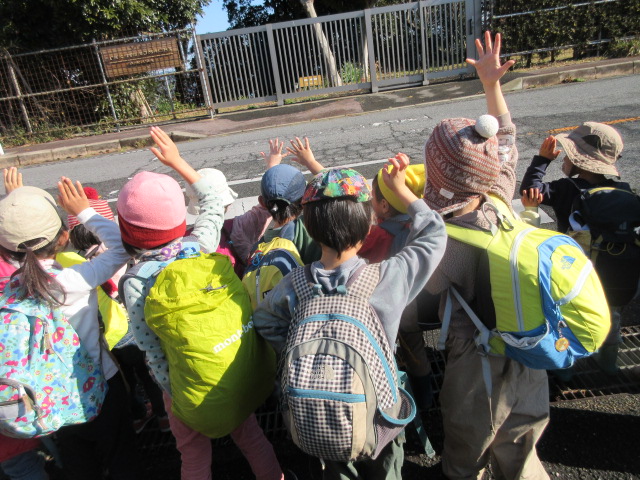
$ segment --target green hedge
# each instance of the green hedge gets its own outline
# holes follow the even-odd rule
[[[587,3],[589,0],[488,0],[485,5],[493,15],[490,22],[490,30],[503,33],[504,41],[503,53],[511,53],[558,47],[569,45],[579,45],[574,50],[574,59],[598,53],[602,55],[612,54],[618,44],[614,42],[589,46],[588,42],[601,39],[617,40],[621,38],[640,35],[640,0],[622,0],[598,4],[594,2],[586,6],[574,6],[578,4]],[[496,19],[496,16],[531,11],[535,13],[508,18]],[[568,6],[570,7],[559,10],[545,12],[541,9]]]

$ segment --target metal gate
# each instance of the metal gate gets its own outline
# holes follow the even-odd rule
[[[306,19],[203,35],[199,36],[212,102],[215,108],[271,102],[281,105],[291,99],[351,91],[375,92],[380,89],[409,85],[427,85],[431,79],[470,72],[464,58],[475,55],[474,34],[474,18],[478,18],[474,0],[431,0],[310,19]]]

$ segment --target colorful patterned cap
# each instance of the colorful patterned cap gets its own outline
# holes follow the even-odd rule
[[[360,173],[353,169],[347,168],[345,169],[326,169],[316,175],[306,188],[302,201],[303,205],[309,203],[330,199],[350,197],[354,198],[358,202],[365,202],[371,200],[371,192],[366,180]]]

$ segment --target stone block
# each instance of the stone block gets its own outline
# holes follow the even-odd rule
[[[14,166],[19,166],[18,154],[3,154],[5,155],[0,155],[0,168],[8,168]]]
[[[63,147],[52,149],[53,160],[60,160],[65,159],[76,158],[84,156],[87,154],[86,145],[77,145],[71,146]]]
[[[89,155],[97,155],[107,153],[109,153],[120,150],[120,140],[111,140],[102,142],[87,144],[86,147],[86,153]]]
[[[49,162],[53,161],[53,156],[51,150],[41,150],[41,151],[18,153],[18,157],[19,165],[21,166],[37,164]]]

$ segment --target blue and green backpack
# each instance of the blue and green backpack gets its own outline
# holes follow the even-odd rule
[[[484,250],[488,258],[490,294],[495,312],[495,325],[487,326],[487,318],[480,319],[454,288],[448,292],[440,344],[443,348],[451,310],[451,295],[455,297],[474,323],[478,331],[476,342],[485,354],[507,355],[528,367],[536,369],[558,369],[571,367],[577,359],[593,354],[603,343],[611,326],[609,310],[603,288],[592,264],[578,244],[569,236],[530,226],[514,216],[507,205],[496,197],[491,196],[491,202],[486,202],[482,208],[493,208],[498,218],[498,225],[493,225],[492,231],[474,230],[450,224],[446,224],[449,237]]]
[[[0,301],[0,403],[0,433],[14,438],[29,438],[45,436],[58,430],[64,426],[88,422],[99,414],[107,390],[107,386],[100,362],[95,362],[81,342],[78,335],[59,308],[52,308],[33,298],[19,298],[20,284],[19,277],[14,277],[8,284]],[[56,275],[60,270],[50,270],[50,275]]]

